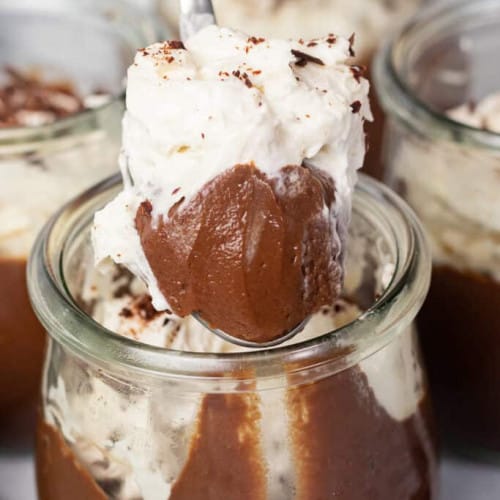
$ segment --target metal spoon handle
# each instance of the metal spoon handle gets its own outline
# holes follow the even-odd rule
[[[213,6],[211,0],[180,0],[180,9],[181,13],[179,23],[180,34],[182,40],[187,40],[192,35],[209,25],[216,23]]]

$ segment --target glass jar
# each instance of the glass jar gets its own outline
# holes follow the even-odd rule
[[[500,74],[493,63],[500,49],[500,4],[494,0],[480,0],[473,2],[466,1],[427,9],[401,32],[378,56],[375,74],[381,101],[389,117],[386,133],[385,156],[389,184],[400,191],[417,212],[429,235],[433,254],[433,277],[430,294],[418,319],[424,350],[442,429],[452,445],[471,450],[473,446],[500,451],[500,325],[498,318],[500,301],[500,134],[462,124],[450,118],[448,111],[464,104],[476,103],[493,92],[500,90]]]
[[[93,260],[89,233],[95,211],[104,206],[121,188],[116,177],[88,191],[61,211],[44,230],[36,244],[28,267],[30,294],[35,310],[51,336],[46,358],[37,443],[37,470],[40,499],[60,500],[77,487],[85,499],[242,499],[308,499],[317,498],[401,500],[436,498],[436,460],[428,394],[412,321],[426,296],[430,275],[430,255],[418,222],[406,205],[388,189],[365,177],[356,189],[347,261],[345,295],[362,310],[355,319],[328,334],[321,326],[321,313],[309,339],[272,349],[224,354],[196,353],[149,346],[106,330],[84,312],[78,302]],[[95,300],[106,300],[104,288],[95,290]]]
[[[120,122],[124,107],[124,91],[123,80],[136,48],[155,41],[157,30],[149,20],[115,1],[38,1],[0,1],[0,83],[4,74],[3,69],[10,67],[22,72],[36,71],[44,81],[70,81],[82,97],[99,91],[107,94],[102,103],[49,125],[0,128],[0,313],[0,419],[2,448],[19,435],[13,427],[23,427],[30,415],[34,415],[34,402],[39,391],[45,336],[31,309],[25,283],[26,260],[37,233],[55,210],[70,198],[116,170],[116,161],[120,145]]]
[[[356,63],[367,67],[366,76],[370,76],[373,57],[382,39],[399,24],[415,13],[421,4],[422,0],[275,0],[213,0],[217,23],[239,29],[251,35],[284,38],[300,38],[309,39],[333,33],[348,37],[355,33]],[[365,160],[363,171],[377,178],[382,176],[381,150],[382,134],[384,116],[376,98],[375,93],[371,92],[371,104],[374,117],[373,123],[365,123],[369,147]],[[172,32],[177,32],[178,26],[179,2],[175,0],[159,0],[160,8]]]

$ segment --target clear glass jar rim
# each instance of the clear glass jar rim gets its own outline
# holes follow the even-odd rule
[[[44,140],[64,137],[72,133],[76,130],[86,131],[90,131],[98,128],[99,119],[99,115],[107,113],[109,109],[118,105],[123,108],[125,99],[125,90],[113,96],[105,103],[91,109],[85,109],[73,115],[58,119],[53,123],[28,127],[24,127],[20,126],[16,127],[0,128],[0,148],[16,144],[37,143]]]
[[[243,353],[215,354],[183,352],[146,345],[111,332],[94,321],[76,305],[64,283],[62,259],[67,242],[71,235],[87,227],[95,211],[108,201],[121,185],[121,177],[115,175],[90,189],[63,207],[47,224],[37,238],[28,265],[28,286],[34,310],[52,338],[82,357],[107,366],[111,363],[130,370],[186,378],[211,379],[230,373],[251,371],[272,376],[287,366],[301,365],[299,370],[333,364],[340,370],[353,365],[386,345],[413,320],[421,306],[429,287],[431,263],[430,252],[420,224],[414,213],[403,200],[382,184],[362,175],[356,188],[354,206],[362,206],[364,210],[386,220],[399,252],[392,281],[379,299],[356,320],[343,327],[310,340],[289,346]],[[362,342],[362,349],[346,350],[341,346],[354,341]],[[397,226],[390,219],[389,208],[400,218]],[[60,307],[59,312],[54,312],[54,300]]]
[[[415,129],[425,136],[445,138],[452,142],[463,143],[495,150],[500,150],[500,134],[492,131],[481,129],[456,121],[431,107],[423,100],[417,97],[398,70],[397,55],[405,61],[405,51],[413,48],[415,38],[425,30],[442,30],[444,26],[454,26],[456,18],[465,17],[471,19],[475,16],[485,16],[489,12],[493,11],[500,14],[500,3],[496,0],[459,0],[451,2],[439,3],[426,6],[385,43],[376,55],[373,73],[376,91],[384,109],[388,114],[398,117],[402,122]]]
[[[69,116],[59,119],[53,123],[29,127],[18,126],[16,127],[0,128],[0,147],[8,145],[24,143],[35,143],[48,139],[63,137],[77,130],[93,130],[97,128],[99,122],[98,117],[102,114],[106,114],[110,108],[124,105],[125,97],[125,90],[123,87],[119,92],[111,94],[110,99],[104,103],[94,108],[88,108]],[[144,46],[164,38],[165,32],[160,25],[148,12],[142,12],[139,8],[122,1],[106,0],[109,4],[114,4],[127,11],[127,17],[134,20],[134,35],[141,38],[140,46]],[[51,3],[49,10],[43,10],[41,5],[33,6],[32,2],[15,2],[17,3],[0,4],[0,15],[4,15],[1,11],[15,12],[29,9],[31,14],[38,12],[43,16],[53,12],[64,13],[68,11],[67,6],[60,2]],[[79,2],[72,4],[72,8],[79,8]],[[135,50],[141,47],[130,45],[131,50]],[[127,40],[126,36],[120,35],[126,44]],[[151,38],[152,33],[155,40]]]

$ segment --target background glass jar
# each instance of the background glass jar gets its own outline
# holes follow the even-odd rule
[[[311,499],[333,494],[340,499],[368,498],[385,500],[434,499],[436,463],[427,390],[412,323],[428,289],[430,274],[430,255],[414,215],[401,200],[385,188],[365,178],[356,191],[347,263],[346,299],[363,309],[346,326],[326,334],[320,318],[312,327],[311,339],[271,350],[226,354],[195,353],[148,346],[112,333],[87,316],[78,303],[93,264],[89,234],[94,212],[106,204],[121,187],[115,178],[83,194],[59,214],[38,238],[29,265],[30,295],[36,311],[51,337],[46,359],[37,449],[38,485],[41,499],[59,500],[77,484],[89,500],[94,498],[195,499],[199,498],[280,499]],[[98,302],[108,295],[104,287],[93,295]]]
[[[375,77],[382,104],[389,116],[384,154],[389,184],[400,191],[420,216],[430,238],[434,267],[430,294],[419,317],[420,332],[443,431],[455,445],[465,442],[500,451],[500,325],[498,313],[500,306],[500,135],[453,121],[445,112],[464,104],[472,105],[500,89],[500,74],[494,64],[500,50],[500,4],[494,0],[480,0],[473,2],[466,1],[427,9],[403,30],[380,54],[376,63]]]
[[[382,40],[402,22],[412,15],[422,3],[421,0],[255,0],[212,0],[219,24],[239,29],[251,35],[284,38],[300,38],[309,39],[327,35],[332,33],[348,37],[355,33],[356,63],[367,67],[366,76],[370,77],[370,70],[374,55]],[[375,93],[371,91],[371,103],[374,119],[374,123],[366,123],[366,128],[369,146],[363,171],[378,178],[382,177],[381,148],[384,115],[376,99]],[[164,15],[174,34],[178,27],[178,0],[157,0]]]
[[[158,31],[149,19],[115,1],[36,1],[0,1],[0,85],[4,84],[7,67],[23,72],[35,72],[45,81],[70,81],[81,96],[103,91],[108,97],[99,96],[102,101],[83,111],[49,125],[0,128],[0,297],[0,419],[2,448],[16,435],[12,427],[24,423],[22,416],[33,413],[34,401],[39,390],[45,335],[30,308],[25,282],[25,267],[28,254],[37,233],[53,212],[72,196],[116,170],[124,92],[123,80],[136,49],[158,39]]]

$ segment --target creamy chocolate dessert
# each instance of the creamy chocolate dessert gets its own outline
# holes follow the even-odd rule
[[[0,378],[6,382],[0,384],[0,418],[3,428],[12,432],[11,426],[17,427],[20,411],[33,405],[39,390],[45,335],[30,306],[26,286],[26,260],[36,234],[52,213],[70,197],[100,178],[104,159],[113,165],[112,157],[118,150],[110,145],[103,148],[104,130],[73,139],[74,148],[68,148],[72,139],[48,141],[43,145],[34,140],[27,148],[20,139],[14,146],[5,139],[13,128],[24,129],[48,125],[80,112],[106,103],[111,97],[102,93],[81,98],[71,84],[65,81],[49,81],[34,73],[23,72],[7,66],[0,73],[0,129],[4,134],[0,147],[0,270],[2,278],[0,282]],[[82,161],[88,164],[82,169]]]
[[[418,320],[432,384],[436,394],[436,402],[445,432],[456,446],[457,442],[469,442],[485,448],[500,450],[500,407],[497,396],[500,377],[500,349],[497,314],[500,297],[500,207],[498,195],[498,181],[500,173],[500,154],[491,150],[471,149],[448,142],[425,143],[413,140],[403,142],[395,158],[394,182],[398,184],[426,227],[432,247],[434,260],[433,278],[429,295]],[[500,94],[495,93],[476,103],[468,103],[446,111],[447,117],[476,129],[500,133]]]
[[[307,500],[335,497],[344,500],[434,500],[436,493],[436,458],[428,397],[412,321],[428,285],[421,261],[427,253],[418,230],[402,231],[401,242],[387,242],[384,224],[370,218],[384,198],[367,189],[363,215],[350,227],[352,197],[365,149],[363,122],[370,117],[367,83],[351,60],[352,40],[333,35],[308,41],[288,42],[245,35],[211,25],[184,42],[165,42],[140,50],[129,72],[121,165],[124,187],[103,197],[103,185],[82,197],[84,206],[94,195],[101,203],[82,209],[76,201],[48,232],[69,220],[73,229],[57,265],[64,277],[68,311],[77,310],[78,323],[70,322],[71,347],[52,329],[37,442],[38,484],[41,500],[60,500],[74,488],[87,499],[191,500],[228,498],[242,500]],[[376,303],[393,281],[398,264],[405,259],[405,248],[415,252],[403,268],[416,270],[414,286],[400,288],[400,293],[414,293],[418,298],[399,297],[404,314],[392,313],[390,298],[378,311]],[[257,342],[278,338],[307,318],[303,331],[276,349],[249,349],[223,340],[193,317],[193,313],[232,335]],[[59,295],[52,307],[37,309],[45,320],[58,310]],[[94,356],[84,354],[88,346],[99,346]],[[154,370],[147,369],[148,359],[159,363]],[[34,282],[31,295],[42,300]]]
[[[291,363],[283,368],[283,388],[277,389],[251,372],[227,375],[234,379],[234,390],[201,394],[193,385],[194,395],[176,393],[175,383],[143,392],[123,380],[110,378],[102,371],[82,362],[75,365],[68,357],[58,368],[58,375],[45,397],[45,412],[39,423],[37,449],[39,491],[41,500],[58,500],[75,487],[87,499],[199,499],[228,497],[246,499],[299,499],[324,498],[326,494],[343,499],[433,499],[436,493],[434,438],[427,392],[413,333],[410,328],[388,346],[341,373],[329,376],[326,368],[314,368],[316,382],[309,382],[311,374],[301,373],[302,362]],[[188,352],[224,354],[249,352],[215,336],[192,318],[173,319],[165,312],[155,311],[142,283],[119,269],[113,276],[86,275],[80,303],[96,320],[113,331],[142,343]],[[356,320],[362,312],[353,302],[340,299],[333,306],[324,308],[313,316],[303,332],[286,345],[297,344]]]
[[[253,37],[211,25],[182,44],[173,41],[154,45],[139,52],[129,71],[121,166],[126,185],[123,192],[95,217],[94,242],[98,262],[110,257],[146,280],[156,309],[169,310],[179,317],[196,313],[211,326],[248,342],[267,342],[287,334],[322,306],[332,304],[339,295],[342,282],[342,257],[356,171],[362,164],[364,152],[363,120],[371,117],[367,99],[368,84],[351,60],[352,41],[332,35],[309,41],[290,42]]]

